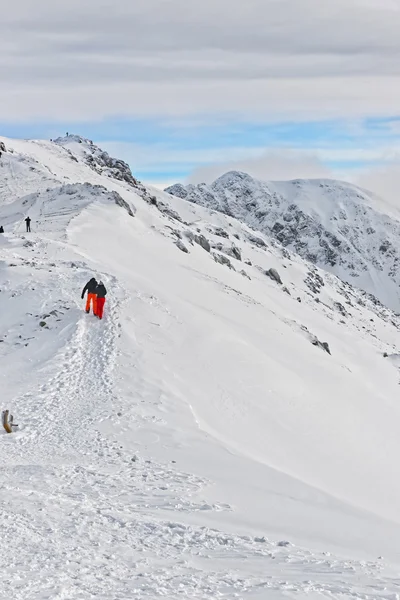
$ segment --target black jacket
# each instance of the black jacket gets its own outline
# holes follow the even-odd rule
[[[98,284],[95,278],[92,278],[86,285],[83,290],[82,293],[81,298],[83,299],[86,292],[87,290],[88,294],[92,294],[96,293],[96,289]]]
[[[107,291],[104,285],[105,284],[99,284],[98,286],[97,284],[96,290],[95,292],[98,298],[105,298],[106,294],[107,296]]]

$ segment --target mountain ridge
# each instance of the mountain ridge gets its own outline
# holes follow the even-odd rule
[[[400,222],[394,210],[389,215],[383,202],[375,195],[352,184],[328,179],[298,180],[279,182],[262,182],[245,173],[230,171],[210,184],[186,185],[178,184],[166,188],[166,192],[191,202],[238,218],[252,227],[272,237],[307,260],[337,275],[342,279],[375,295],[384,303],[397,310],[400,300],[400,252],[397,242],[400,237]]]
[[[7,598],[68,596],[148,600],[160,596],[213,600],[218,597],[264,598],[267,593],[283,599],[288,593],[300,598],[336,596],[356,600],[394,597],[398,592],[398,554],[400,485],[398,471],[400,406],[398,402],[400,317],[374,297],[301,257],[272,236],[228,215],[173,196],[124,176],[127,168],[88,140],[69,136],[60,142],[5,140],[6,150],[0,160],[0,223],[7,225],[0,237],[0,354],[3,406],[10,409],[20,427],[11,435],[0,432],[0,449],[6,459],[0,474],[1,551],[7,558],[7,577],[2,588]],[[81,291],[92,276],[103,281],[108,291],[103,321],[85,312]],[[32,216],[31,232],[25,232],[25,216]]]

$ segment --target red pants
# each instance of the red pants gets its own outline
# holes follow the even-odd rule
[[[105,298],[97,298],[96,307],[96,312],[95,314],[99,317],[97,318],[102,319],[103,315],[104,306],[105,302]]]
[[[92,304],[93,312],[93,314],[96,314],[96,302],[97,298],[96,294],[90,294],[88,293],[87,297],[86,308],[86,312],[89,313],[91,304]]]

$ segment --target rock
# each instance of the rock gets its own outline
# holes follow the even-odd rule
[[[183,233],[183,237],[184,237],[188,240],[191,245],[193,245],[194,240],[195,236],[193,232],[190,230],[185,230]]]
[[[40,327],[46,327],[47,325],[48,324],[44,321],[40,321],[39,323]]]
[[[323,279],[317,272],[313,271],[308,271],[307,276],[304,280],[305,283],[314,294],[320,293],[321,289],[325,284]]]
[[[189,252],[187,248],[184,244],[180,239],[177,239],[175,243],[175,244],[181,251],[185,253],[189,253]]]
[[[288,288],[286,287],[287,286],[283,287],[282,291],[288,294],[288,295],[292,295],[291,294]]]
[[[156,204],[156,205],[160,212],[165,215],[179,222],[183,222],[179,214],[169,206],[164,203],[160,201]]]
[[[282,281],[280,276],[276,269],[272,268],[269,269],[269,270],[264,273],[273,280],[282,285]]]
[[[329,344],[326,342],[322,342],[322,344],[321,344],[324,349],[327,353],[331,355],[330,348],[329,349]]]
[[[211,250],[211,246],[209,242],[206,237],[202,234],[198,235],[195,235],[193,240],[205,250],[208,252],[212,251]]]
[[[234,258],[235,258],[240,261],[242,260],[241,253],[240,249],[237,246],[233,245],[232,245],[230,250]]]
[[[347,312],[344,306],[339,302],[335,301],[333,304],[335,308],[339,311],[342,316],[347,316]]]
[[[173,230],[173,234],[179,239],[181,240],[182,239],[182,235],[180,231],[176,230]]]
[[[266,248],[267,246],[267,244],[261,238],[254,236],[251,234],[249,234],[247,240],[256,246],[260,248]]]
[[[251,278],[247,273],[245,270],[241,270],[240,273],[242,275],[250,280],[251,280]]]
[[[319,347],[320,348],[326,352],[331,355],[330,349],[328,343],[326,342],[320,342],[316,336],[313,336],[311,340],[311,343],[315,346]]]
[[[222,254],[214,253],[212,255],[215,261],[216,262],[220,264],[228,266],[231,269],[235,270],[229,258]]]
[[[241,256],[241,252],[239,248],[232,244],[232,246],[225,246],[221,243],[217,243],[213,245],[215,249],[235,259],[240,261],[242,260]]]
[[[297,297],[297,300],[300,304],[302,301],[300,297]]]
[[[287,547],[291,546],[291,543],[288,541],[279,541],[277,544],[278,547]]]
[[[214,230],[214,234],[217,236],[225,238],[229,238],[229,233],[227,232],[223,229],[219,227],[216,227]]]
[[[134,217],[134,213],[130,205],[122,198],[118,192],[114,191],[110,193],[112,194],[111,195],[114,200],[115,204],[122,207],[123,208],[128,212],[129,216]]]
[[[251,261],[247,259],[247,260],[244,261],[246,265],[251,266],[252,266],[252,262]]]

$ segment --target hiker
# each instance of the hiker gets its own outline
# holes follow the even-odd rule
[[[87,297],[86,308],[86,313],[89,313],[91,304],[92,304],[93,314],[96,315],[97,299],[96,293],[96,289],[98,285],[96,280],[93,276],[88,282],[85,286],[82,292],[81,297],[83,299],[86,292],[88,293]]]
[[[96,294],[97,298],[96,305],[96,315],[100,320],[101,318],[102,320],[105,301],[105,297],[107,293],[107,291],[102,281],[99,281],[99,283],[96,288]]]
[[[27,232],[31,232],[30,223],[31,225],[31,220],[29,216],[25,219],[26,225],[26,230]]]
[[[0,226],[0,233],[4,233],[4,227],[2,226]]]

